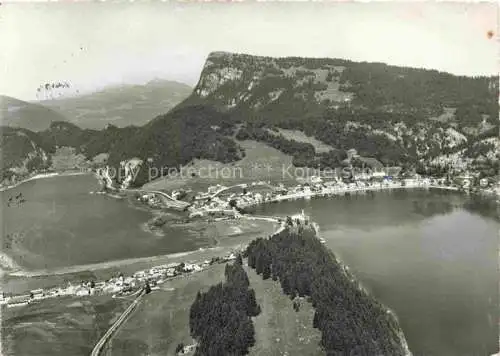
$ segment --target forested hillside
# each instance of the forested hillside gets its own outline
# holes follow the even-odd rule
[[[283,292],[293,298],[298,297],[307,297],[315,309],[313,326],[322,332],[321,346],[325,349],[327,355],[408,355],[409,351],[402,332],[394,315],[361,288],[355,280],[334,257],[333,253],[325,248],[316,237],[314,229],[309,225],[301,225],[297,221],[298,227],[289,225],[287,229],[267,239],[260,238],[251,242],[246,251],[249,266],[253,268],[265,279],[271,278],[280,281]]]
[[[418,162],[428,165],[447,166],[469,166],[473,169],[480,168],[476,159],[467,155],[477,141],[492,138],[498,141],[498,77],[471,77],[457,76],[432,70],[399,67],[378,63],[358,63],[340,59],[284,58],[261,57],[221,52],[214,52],[209,55],[198,83],[192,95],[183,105],[200,102],[230,113],[236,121],[248,122],[260,128],[271,128],[276,127],[299,130],[341,151],[355,148],[361,156],[371,156],[388,165],[416,166]],[[316,154],[303,152],[304,147],[297,145],[296,162],[301,165],[308,161],[316,164],[319,159]],[[490,146],[490,151],[481,153],[480,161],[489,160],[490,167],[498,164],[495,147]],[[265,142],[270,142],[269,135],[248,129],[242,136],[252,136]],[[465,156],[458,161],[450,157],[453,152]],[[274,140],[274,145],[287,146]]]
[[[197,85],[190,96],[171,111],[158,116],[143,126],[119,128],[109,124],[104,130],[83,130],[73,125],[56,123],[36,135],[36,140],[51,148],[47,152],[48,156],[55,146],[67,145],[91,159],[98,154],[109,154],[109,164],[117,168],[120,162],[137,157],[158,170],[171,171],[197,158],[228,162],[240,159],[244,154],[234,139],[250,139],[263,142],[292,156],[295,166],[304,166],[336,168],[344,162],[349,149],[355,149],[364,163],[373,160],[389,166],[400,166],[429,174],[442,172],[470,170],[491,178],[498,173],[500,144],[498,128],[498,77],[465,77],[429,70],[399,67],[378,63],[358,63],[340,59],[282,58],[262,57],[222,52],[209,54]],[[296,130],[325,144],[331,150],[319,152],[309,143],[297,141],[280,135],[280,129]],[[19,154],[9,152],[12,145],[3,147],[3,154],[9,157],[3,167],[3,171],[15,168],[9,162],[19,162]],[[141,171],[135,184],[140,185],[147,181],[146,169]]]

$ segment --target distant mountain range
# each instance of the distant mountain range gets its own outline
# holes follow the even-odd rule
[[[68,119],[60,113],[40,104],[27,102],[6,96],[0,96],[0,122],[1,126],[16,127],[28,129],[34,131],[39,131],[49,128],[51,121],[64,121]]]
[[[44,101],[39,103],[62,114],[69,121],[83,128],[96,129],[103,129],[108,123],[121,128],[129,125],[142,126],[153,118],[167,112],[190,95],[193,90],[190,86],[178,82],[156,79],[144,85],[123,85],[109,88],[95,93],[74,97]]]
[[[110,87],[94,93],[78,96],[33,102],[27,102],[5,96],[0,96],[0,121],[2,126],[18,127],[36,131],[41,131],[49,128],[52,121],[66,121],[76,124],[82,128],[95,129],[102,129],[109,124],[119,127],[123,127],[131,125],[139,126],[143,125],[155,117],[168,111],[190,95],[192,88],[185,84],[171,81],[157,79],[142,85],[125,85]]]
[[[91,160],[95,155],[105,153],[109,155],[108,163],[116,167],[122,161],[136,157],[157,168],[178,168],[196,157],[228,162],[240,159],[245,154],[234,139],[260,141],[292,156],[295,166],[334,167],[345,165],[362,165],[367,162],[416,169],[428,173],[452,169],[472,169],[486,176],[495,176],[498,171],[499,153],[498,114],[498,77],[464,77],[436,71],[392,66],[381,63],[359,63],[341,59],[288,57],[284,59],[214,51],[208,56],[198,83],[192,92],[187,86],[158,81],[142,86],[128,86],[80,97],[44,102],[52,111],[68,117],[79,126],[54,123],[35,138],[45,146],[50,157],[56,146],[68,145]],[[360,159],[346,160],[348,151],[355,149]],[[104,128],[108,124],[113,124],[101,131],[80,128]],[[137,185],[144,183],[145,177],[138,176]],[[145,126],[120,128],[131,123]],[[4,174],[12,168],[4,166]],[[170,110],[176,99],[179,104]]]

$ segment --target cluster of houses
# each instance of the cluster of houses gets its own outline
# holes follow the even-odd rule
[[[375,170],[369,170],[354,168],[343,170],[342,174],[331,177],[312,176],[298,180],[300,184],[290,187],[285,187],[281,184],[272,186],[270,182],[254,182],[247,184],[239,184],[228,187],[219,184],[209,187],[207,191],[189,195],[190,199],[186,200],[186,192],[180,191],[173,191],[171,195],[174,199],[184,199],[190,218],[218,215],[237,217],[241,208],[254,206],[264,202],[278,201],[298,197],[308,197],[313,195],[340,194],[354,190],[366,190],[382,188],[403,187],[440,187],[457,190],[469,190],[473,189],[500,194],[500,184],[493,188],[495,182],[485,178],[480,179],[466,171],[460,174],[440,178],[424,177],[414,172],[408,172],[402,173],[401,167],[388,167],[384,168],[380,162],[365,162],[370,158],[363,158],[363,163],[368,163]],[[162,208],[162,200],[154,193],[143,194],[139,199],[154,207]],[[359,157],[353,149],[349,154],[351,160]]]
[[[125,276],[121,274],[106,281],[95,282],[93,281],[84,281],[77,285],[73,285],[70,283],[64,287],[55,287],[47,289],[40,289],[32,290],[28,293],[21,295],[9,296],[4,293],[0,293],[0,305],[5,305],[9,308],[14,307],[25,306],[34,302],[49,298],[67,296],[75,296],[79,297],[108,294],[121,295],[131,294],[148,284],[152,290],[160,288],[157,286],[170,278],[182,275],[201,271],[214,264],[219,263],[224,263],[236,259],[236,252],[221,257],[217,257],[198,263],[172,263],[153,267],[149,269],[136,272],[131,276]]]
[[[403,178],[394,178],[383,173],[374,172],[373,174],[356,175],[348,181],[340,177],[331,179],[324,179],[318,176],[314,176],[303,182],[294,186],[286,187],[282,184],[275,186],[267,185],[266,190],[254,188],[252,184],[243,184],[236,186],[237,192],[231,187],[218,186],[209,188],[208,192],[198,194],[194,202],[188,209],[191,217],[217,215],[226,215],[234,217],[238,217],[242,208],[253,206],[263,203],[298,198],[308,198],[318,195],[341,194],[352,191],[375,190],[381,188],[445,186],[446,178],[435,179],[422,177],[416,174],[411,177]],[[222,194],[214,195],[215,191],[223,191]],[[467,186],[465,182],[460,186]],[[467,182],[466,176],[463,181]]]
[[[144,203],[146,203],[150,206],[154,208],[161,208],[162,206],[162,201],[156,194],[152,193],[145,193],[147,194],[143,194],[138,197],[138,200]]]

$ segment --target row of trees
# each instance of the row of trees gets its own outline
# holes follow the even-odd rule
[[[321,344],[329,355],[350,355],[354,354],[367,355],[405,355],[405,350],[398,335],[399,325],[393,315],[387,312],[386,308],[359,288],[352,278],[335,259],[332,253],[325,248],[315,236],[315,230],[307,226],[300,226],[296,228],[290,227],[269,239],[260,238],[251,242],[245,253],[252,268],[265,279],[270,278],[280,281],[284,293],[293,299],[297,296],[309,297],[315,310],[313,326],[321,330],[322,334]]]
[[[239,140],[254,140],[264,142],[286,154],[293,155],[293,164],[297,166],[307,166],[310,161],[315,158],[316,154],[314,146],[309,143],[305,143],[287,139],[278,133],[272,133],[265,128],[260,127],[250,124],[241,127],[236,137]]]
[[[20,164],[33,149],[31,144],[31,140],[49,155],[55,153],[56,147],[66,146],[75,148],[77,153],[83,153],[88,160],[101,153],[109,153],[108,164],[118,170],[121,161],[137,157],[148,163],[139,172],[135,184],[140,186],[149,180],[149,167],[153,167],[162,173],[186,164],[195,158],[208,159],[227,163],[241,158],[243,153],[240,147],[226,135],[230,134],[234,126],[229,115],[220,113],[211,107],[201,106],[191,106],[180,108],[169,113],[158,117],[143,127],[132,126],[121,128],[109,125],[102,131],[83,129],[71,123],[59,121],[53,122],[48,129],[37,133],[22,129],[3,128],[0,143],[2,149],[6,151],[3,177],[8,175],[9,168]],[[30,169],[40,165],[39,159],[30,164]]]
[[[390,66],[380,63],[352,63],[342,72],[340,83],[345,85],[344,90],[355,93],[355,103],[372,109],[387,105],[405,110],[410,110],[427,114],[432,113],[439,115],[443,106],[456,107],[465,102],[470,106],[478,107],[483,113],[496,115],[495,110],[498,106],[497,102],[498,92],[498,77],[478,77],[474,78],[462,76],[457,76],[432,70],[405,68]]]
[[[256,301],[254,290],[249,288],[249,279],[242,265],[242,259],[240,254],[233,265],[227,264],[225,268],[225,283],[220,283],[211,287],[207,292],[201,293],[199,291],[190,309],[190,329],[192,337],[197,340],[198,344],[195,354],[197,356],[244,355],[248,353],[249,348],[255,344],[255,332],[251,317],[258,315],[260,311],[260,307]]]

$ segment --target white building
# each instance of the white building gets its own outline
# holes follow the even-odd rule
[[[88,288],[84,287],[80,287],[75,290],[75,295],[80,296],[85,296],[90,295],[90,290]]]
[[[44,293],[43,289],[35,289],[30,291],[33,296],[33,300],[34,299],[38,300],[43,298],[44,297]]]
[[[23,295],[19,296],[16,296],[9,299],[7,303],[7,307],[15,307],[28,305],[31,301],[31,299],[29,295]]]
[[[321,177],[316,176],[312,176],[310,180],[311,182],[311,183],[315,184],[317,183],[321,183],[322,181]]]
[[[386,176],[386,173],[382,171],[376,171],[371,174],[371,177],[376,178],[382,178]]]
[[[171,277],[175,276],[175,268],[168,268],[166,271],[166,275],[167,277]]]

